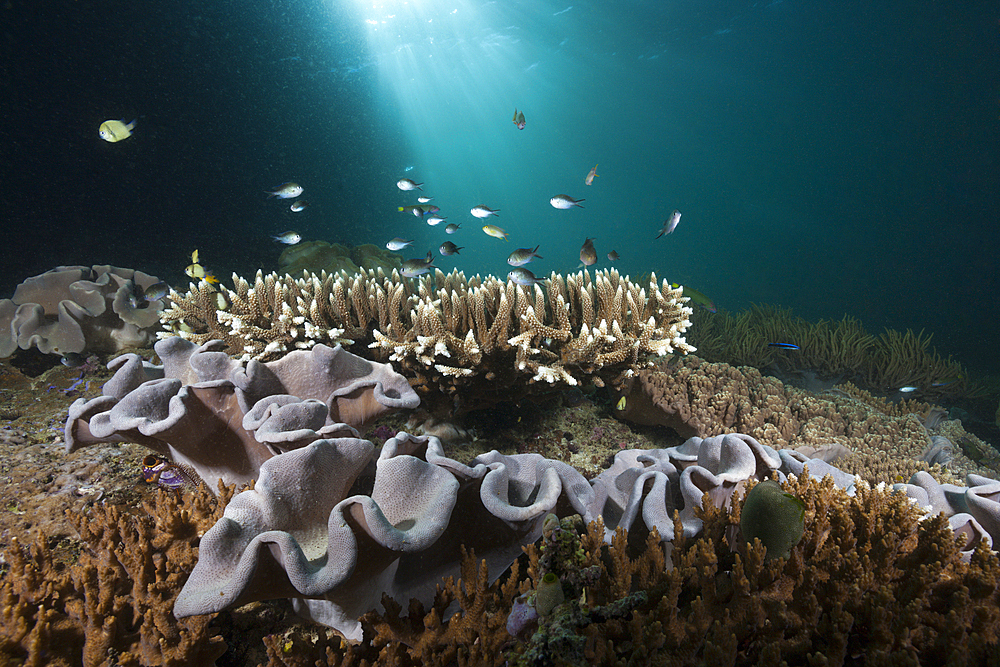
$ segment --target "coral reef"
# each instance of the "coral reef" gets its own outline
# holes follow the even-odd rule
[[[646,287],[633,283],[613,270],[564,276],[552,273],[546,287],[527,288],[492,277],[466,279],[462,273],[436,273],[411,281],[377,271],[363,271],[356,275],[307,275],[300,279],[258,273],[253,284],[234,275],[234,290],[226,290],[222,310],[213,286],[195,286],[186,294],[171,293],[173,305],[163,313],[163,321],[182,337],[200,343],[215,338],[223,341],[232,355],[262,359],[275,358],[291,349],[336,342],[373,348],[378,358],[397,361],[425,396],[442,396],[450,403],[446,411],[459,413],[501,400],[509,400],[556,385],[576,385],[583,381],[619,383],[650,355],[694,351],[683,338],[691,311],[679,289],[657,284],[654,276]]]
[[[143,347],[151,344],[161,327],[159,320],[162,301],[145,301],[137,294],[160,280],[140,271],[104,265],[89,266],[62,266],[26,280],[17,287],[11,299],[0,300],[0,357],[8,357],[18,348],[26,350],[35,347],[43,353],[64,355],[72,353],[112,353],[130,347]]]
[[[276,362],[241,364],[219,350],[221,343],[211,341],[199,347],[176,336],[157,342],[155,349],[164,366],[154,366],[135,354],[122,355],[108,365],[117,372],[104,387],[102,396],[92,400],[78,399],[70,408],[65,427],[66,452],[97,442],[126,441],[142,444],[178,463],[192,467],[210,486],[221,478],[227,483],[245,483],[256,477],[261,464],[279,452],[301,447],[319,438],[358,434],[356,430],[390,409],[414,409],[420,401],[405,379],[387,365],[368,361],[339,348],[322,345],[289,354]]]
[[[225,651],[225,643],[209,627],[211,617],[176,620],[170,611],[181,582],[192,568],[199,534],[215,521],[234,490],[222,488],[218,499],[205,488],[186,498],[162,490],[136,514],[125,513],[112,506],[97,505],[71,518],[84,544],[74,562],[66,563],[50,548],[41,534],[23,543],[15,538],[2,554],[5,565],[0,580],[0,657],[19,664],[56,667],[79,665],[165,666],[210,665]]]
[[[870,390],[885,393],[909,385],[918,387],[924,397],[934,399],[949,396],[964,396],[976,391],[967,379],[969,375],[959,362],[941,357],[930,345],[932,336],[910,331],[903,333],[889,329],[877,336],[868,333],[856,318],[847,317],[835,322],[821,321],[813,323],[793,315],[790,309],[763,305],[755,305],[749,309],[733,315],[722,311],[715,314],[698,313],[691,338],[703,358],[713,362],[723,362],[736,366],[752,366],[783,377],[814,374],[838,382],[849,380]],[[768,345],[777,342],[794,342],[800,349],[790,352]]]
[[[840,444],[852,453],[838,461],[838,468],[861,475],[870,481],[891,483],[907,479],[918,470],[929,470],[934,462],[923,459],[931,443],[927,426],[930,420],[940,428],[940,409],[914,400],[891,404],[847,383],[820,395],[789,386],[750,367],[735,367],[722,363],[710,363],[692,355],[685,358],[672,357],[652,367],[640,370],[613,394],[615,417],[637,424],[667,426],[683,437],[739,432],[747,434],[777,449]],[[948,466],[957,473],[996,474],[982,464],[997,465],[1000,457],[994,455],[974,461],[955,452]]]

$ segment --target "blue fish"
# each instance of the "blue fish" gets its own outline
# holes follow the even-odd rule
[[[776,342],[772,343],[768,343],[768,347],[773,347],[790,350],[798,350],[801,348],[797,345],[792,343],[780,342]]]

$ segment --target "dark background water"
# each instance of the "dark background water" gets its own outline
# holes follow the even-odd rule
[[[394,235],[417,239],[411,257],[450,239],[465,250],[435,262],[440,268],[506,275],[505,257],[514,247],[542,245],[536,273],[575,270],[584,237],[595,237],[602,268],[612,247],[622,254],[617,266],[634,276],[644,271],[689,284],[732,311],[754,302],[787,305],[807,319],[857,317],[874,333],[885,327],[933,331],[936,346],[980,373],[1000,373],[997,231],[1000,184],[1000,6],[993,3],[624,2],[385,3],[378,13],[351,2],[34,2],[11,0],[0,8],[0,144],[2,152],[0,295],[8,297],[19,281],[60,264],[106,263],[139,268],[180,285],[193,248],[219,276],[275,269],[280,247],[268,237],[291,228],[309,239],[382,245]],[[461,232],[451,237],[395,210],[415,199],[393,185],[403,175],[420,180]],[[300,181],[312,206],[300,215],[262,192],[286,180]],[[478,203],[499,209],[510,243],[486,237],[467,210]],[[96,130],[105,119],[138,119],[133,137],[115,144],[100,141]],[[560,192],[587,199],[583,210],[555,211],[546,201]],[[673,208],[683,211],[682,223],[670,237],[652,240]],[[524,110],[528,124],[520,133],[510,121],[515,105]],[[596,162],[600,177],[588,188],[582,179]]]

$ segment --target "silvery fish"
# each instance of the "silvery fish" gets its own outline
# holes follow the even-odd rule
[[[519,267],[528,263],[535,259],[543,259],[537,252],[539,246],[536,245],[535,249],[525,248],[521,248],[517,249],[511,253],[507,260],[507,263],[512,266]]]
[[[435,226],[447,219],[436,214],[431,214],[425,218],[428,225]]]
[[[417,200],[420,204],[426,204],[432,201],[433,199],[434,198],[424,196],[420,196]]]
[[[585,199],[575,200],[566,195],[558,195],[550,198],[550,204],[557,209],[569,209],[575,206],[578,207],[583,208],[579,202],[585,201]]]
[[[593,238],[586,238],[580,252],[580,258],[582,263],[587,266],[595,264],[597,260],[597,254],[592,242]]]
[[[490,209],[484,205],[479,205],[471,209],[471,214],[476,217],[482,219],[489,217],[491,215],[498,216],[499,209],[495,210]]]
[[[136,125],[135,119],[130,123],[125,123],[124,120],[107,120],[100,125],[99,132],[100,138],[110,143],[118,142],[131,136],[131,131]]]
[[[415,277],[427,273],[433,268],[437,268],[432,265],[433,259],[432,251],[428,251],[425,259],[411,259],[403,262],[400,273],[403,277]]]
[[[294,212],[300,212],[304,210],[309,206],[308,202],[304,200],[299,200],[294,202],[290,206],[290,210]]]
[[[400,190],[405,191],[411,191],[415,189],[422,189],[421,187],[424,183],[417,183],[410,179],[404,178],[397,181],[397,186]]]
[[[546,279],[539,279],[529,270],[522,267],[518,267],[509,272],[508,279],[519,285],[528,286],[543,282]]]
[[[269,197],[276,197],[282,199],[291,199],[300,196],[305,190],[299,185],[293,182],[286,182],[269,191],[265,191],[269,194]]]
[[[665,234],[669,234],[673,232],[679,223],[681,216],[681,212],[678,210],[674,210],[669,219],[663,223],[663,227],[660,232],[655,238],[659,238]]]
[[[460,224],[450,223],[445,228],[445,232],[449,234],[455,234],[460,228]]]
[[[387,249],[394,251],[398,251],[413,244],[414,240],[407,241],[401,238],[397,237],[389,241],[386,245]]]
[[[440,245],[439,250],[440,254],[444,256],[449,256],[454,254],[458,254],[462,247],[458,247],[450,241],[445,241]]]
[[[276,241],[289,245],[293,245],[298,243],[302,240],[302,236],[297,232],[289,230],[272,238]]]

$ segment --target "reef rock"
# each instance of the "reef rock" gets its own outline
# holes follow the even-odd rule
[[[158,278],[135,270],[104,265],[89,266],[61,266],[26,280],[18,286],[11,299],[0,300],[0,357],[10,356],[17,348],[26,349],[34,347],[47,354],[88,353],[112,353],[130,347],[146,347],[156,339],[156,332],[160,330],[159,313],[164,306],[160,301],[143,301],[138,308],[132,295],[140,288],[145,289],[158,282]]]

